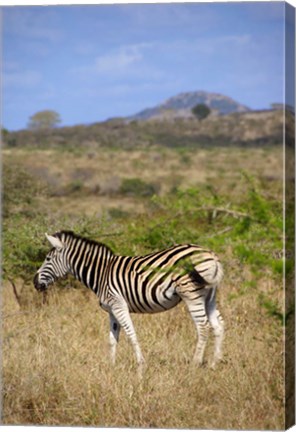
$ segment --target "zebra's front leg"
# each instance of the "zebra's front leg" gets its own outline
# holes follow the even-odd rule
[[[110,330],[109,339],[110,347],[111,361],[113,365],[115,364],[116,356],[116,351],[121,327],[116,318],[110,312],[109,316],[110,320]]]
[[[115,319],[124,330],[133,347],[137,362],[138,366],[138,370],[141,377],[142,376],[143,366],[145,362],[139,345],[134,327],[129,312],[128,307],[124,301],[119,301],[114,303],[111,307],[112,314]]]

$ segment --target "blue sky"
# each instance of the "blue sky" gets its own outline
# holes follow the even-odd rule
[[[255,3],[192,3],[68,6],[2,7],[3,39],[3,64],[2,68],[3,106],[2,125],[9,130],[26,128],[29,117],[36,112],[46,109],[56,110],[62,118],[62,125],[87,124],[118,116],[127,116],[159,103],[181,92],[200,90],[225,94],[254,109],[268,108],[272,102],[283,102],[283,68],[284,2]]]

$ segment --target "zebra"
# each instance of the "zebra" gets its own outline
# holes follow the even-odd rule
[[[215,346],[212,367],[222,359],[222,344],[224,332],[224,322],[222,316],[216,308],[216,291],[221,282],[223,275],[223,268],[216,254],[195,244],[180,244],[143,256],[123,256],[114,254],[107,245],[78,235],[71,231],[61,231],[52,235],[44,234],[52,247],[41,266],[34,277],[34,286],[39,291],[44,291],[58,279],[71,274],[97,295],[101,308],[109,313],[110,324],[109,343],[112,364],[115,364],[116,352],[120,331],[122,327],[132,345],[136,358],[139,370],[143,371],[144,359],[131,318],[130,313],[156,313],[168,310],[174,307],[183,300],[187,307],[196,327],[197,333],[197,342],[193,362],[199,366],[203,364],[204,353],[208,337],[209,327],[213,329],[215,340]]]

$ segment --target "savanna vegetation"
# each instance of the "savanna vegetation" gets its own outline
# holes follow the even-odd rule
[[[43,127],[44,122],[40,123],[38,118],[38,128],[5,133],[3,144],[9,148],[52,148],[62,148],[66,151],[79,151],[90,152],[98,148],[139,149],[150,148],[156,145],[163,148],[172,148],[193,149],[198,148],[239,146],[248,147],[272,145],[278,145],[282,138],[284,116],[282,110],[272,110],[257,112],[235,113],[223,116],[209,116],[201,120],[197,118],[182,118],[164,121],[153,120],[147,121],[129,121],[123,118],[115,118],[108,121],[86,125],[79,125],[72,127],[53,127],[47,123],[49,127]],[[293,126],[293,117],[288,117],[288,122]],[[36,113],[43,118],[47,112]]]
[[[49,110],[43,110],[45,111],[40,111],[31,116],[28,123],[28,128],[33,130],[48,129],[56,127],[61,121],[60,115],[55,111]]]
[[[57,141],[59,130],[51,133],[26,131],[8,135],[13,141],[3,149],[3,272],[2,304],[3,338],[2,420],[4,424],[18,424],[170,428],[281,429],[285,427],[285,391],[283,329],[293,323],[294,306],[291,302],[285,310],[283,292],[283,153],[280,141],[262,146],[221,146],[219,142],[206,146],[194,136],[195,121],[182,144],[177,124],[141,125],[118,126],[113,122],[106,133],[90,135],[74,145],[66,140],[67,133],[75,135],[75,128],[68,130]],[[132,349],[122,333],[115,368],[110,365],[108,346],[109,319],[107,314],[100,309],[95,295],[70,277],[56,284],[43,296],[34,290],[32,279],[49,248],[43,233],[53,233],[63,228],[108,244],[118,254],[143,254],[178,243],[191,242],[207,246],[219,254],[225,270],[225,277],[218,295],[218,304],[226,323],[225,359],[214,371],[206,366],[196,369],[191,363],[195,345],[195,330],[188,313],[182,304],[171,311],[153,316],[134,315],[133,320],[147,365],[143,378],[139,383]],[[293,279],[293,255],[286,259],[286,277]],[[139,130],[146,133],[147,146],[137,142]],[[174,135],[171,146],[161,145],[161,128],[167,141]],[[211,342],[206,353],[206,360],[211,355],[213,347]],[[101,145],[104,139],[114,145]]]

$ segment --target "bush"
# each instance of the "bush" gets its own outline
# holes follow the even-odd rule
[[[39,195],[47,195],[48,191],[47,188],[39,178],[36,178],[31,175],[23,168],[16,164],[6,164],[3,165],[2,179],[3,177],[3,216],[7,217],[15,212],[25,212],[34,208],[33,204]]]
[[[192,108],[192,113],[200,120],[206,119],[205,118],[209,115],[211,111],[209,107],[207,105],[203,104],[198,104]]]
[[[122,182],[120,189],[120,193],[124,195],[139,197],[150,197],[158,193],[158,188],[155,184],[147,183],[142,180],[138,178],[126,178],[128,179],[123,179]]]
[[[43,215],[38,209],[38,200],[33,196],[39,190],[35,180],[21,170],[7,169],[5,179],[6,185],[4,197],[4,205],[6,209],[3,226],[3,267],[4,277],[20,278],[31,281],[36,270],[43,260],[49,247],[44,237],[44,232],[53,233],[61,229],[70,229],[81,235],[104,242],[105,237],[107,243],[116,253],[126,255],[141,255],[180,243],[194,243],[203,245],[218,253],[227,269],[226,273],[238,272],[242,268],[249,268],[251,275],[248,283],[257,283],[258,278],[272,277],[274,286],[281,286],[283,269],[282,256],[282,219],[281,204],[274,198],[266,197],[255,180],[244,175],[241,198],[229,204],[229,195],[219,195],[209,187],[190,188],[185,190],[177,189],[172,193],[162,196],[157,195],[157,187],[137,178],[123,179],[120,189],[121,193],[147,199],[146,211],[140,216],[132,212],[128,213],[116,208],[111,209],[104,219],[85,217]]]

